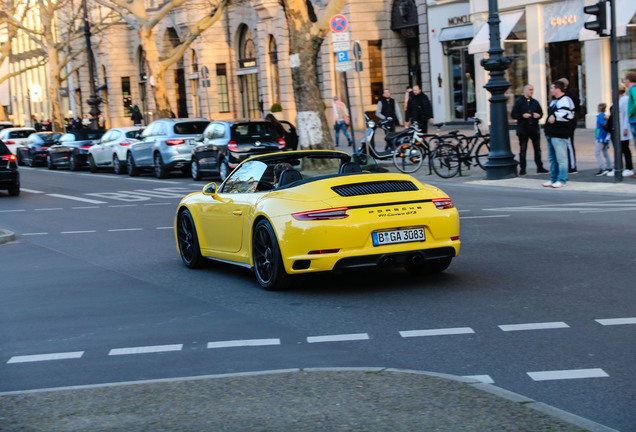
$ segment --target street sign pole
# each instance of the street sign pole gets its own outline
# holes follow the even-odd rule
[[[610,43],[611,59],[611,80],[613,107],[612,124],[613,132],[611,136],[614,148],[614,156],[615,160],[614,173],[614,181],[618,183],[623,181],[622,170],[623,170],[622,159],[622,151],[619,109],[618,84],[618,60],[617,51],[616,28],[616,6],[617,0],[611,0],[610,5],[611,13],[610,17],[611,23]]]
[[[350,48],[350,34],[346,32],[348,25],[347,19],[342,15],[334,15],[330,20],[330,28],[332,32],[332,48],[336,55],[336,72],[342,72],[344,80],[345,96],[349,105],[351,136],[351,141],[354,148],[356,144],[355,137],[355,123],[351,106],[351,100],[349,95],[347,71],[352,69],[353,64],[348,59],[348,52]]]
[[[362,88],[361,81],[361,67],[358,66],[362,64],[360,60],[362,55],[361,48],[359,41],[356,41],[353,48],[354,56],[356,60],[355,65],[355,69],[357,73],[358,82],[359,98],[359,102],[361,118],[363,121],[363,126],[364,124],[364,109]],[[369,143],[366,143],[366,150],[368,156],[369,154]],[[362,130],[364,131],[364,125]],[[352,130],[354,129],[352,125]],[[353,124],[353,120],[351,123]]]

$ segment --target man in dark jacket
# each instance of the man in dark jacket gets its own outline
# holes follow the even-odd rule
[[[517,121],[517,135],[519,139],[520,149],[519,157],[520,163],[520,175],[526,175],[526,157],[528,140],[531,139],[534,150],[534,157],[538,173],[545,173],[549,172],[543,166],[541,157],[540,138],[540,131],[538,121],[543,115],[542,109],[539,103],[536,99],[532,98],[534,90],[532,85],[528,84],[523,87],[523,95],[516,100],[511,113],[511,117]]]
[[[571,131],[570,122],[574,116],[575,107],[573,102],[569,97],[565,95],[565,87],[561,81],[557,81],[551,84],[551,92],[555,99],[551,103],[548,109],[548,115],[545,127],[545,133],[548,146],[548,150],[551,167],[551,173],[550,180],[542,185],[545,187],[560,188],[567,184],[568,174],[568,142]]]
[[[406,122],[417,122],[424,133],[427,133],[428,122],[433,123],[433,114],[431,102],[427,96],[423,93],[418,85],[413,85],[413,95],[409,98],[406,115]]]
[[[389,89],[384,89],[382,96],[378,102],[376,111],[376,115],[379,119],[384,120],[388,118],[392,118],[393,122],[390,126],[390,131],[393,132],[395,131],[395,123],[403,124],[402,117],[399,106],[395,100],[391,97],[391,93]]]

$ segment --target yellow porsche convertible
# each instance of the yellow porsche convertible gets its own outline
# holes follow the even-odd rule
[[[429,273],[445,271],[459,251],[459,216],[451,199],[440,189],[420,182],[406,174],[380,173],[376,162],[369,157],[328,150],[309,150],[272,153],[253,157],[240,164],[220,186],[209,182],[201,192],[190,194],[182,199],[176,212],[175,229],[177,248],[184,264],[191,268],[197,267],[207,258],[251,268],[261,286],[269,290],[284,289],[295,274],[372,266],[388,267],[401,266],[412,272]]]

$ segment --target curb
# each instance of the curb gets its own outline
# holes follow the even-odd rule
[[[11,242],[16,240],[16,236],[13,232],[8,230],[0,229],[0,244]]]
[[[462,383],[480,391],[491,394],[508,401],[518,404],[590,432],[620,432],[616,430],[593,421],[521,395],[490,384],[486,384],[477,380],[449,374],[414,370],[377,367],[325,367],[323,368],[296,368],[236,373],[207,375],[149,380],[145,380],[51,388],[19,391],[0,392],[0,396],[6,396],[32,394],[47,392],[109,388],[147,384],[170,383],[216,379],[239,378],[245,378],[272,375],[279,375],[299,373],[324,372],[344,372],[383,373],[422,375]]]

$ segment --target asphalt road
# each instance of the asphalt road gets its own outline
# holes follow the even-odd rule
[[[17,200],[0,193],[0,226],[15,232],[19,241],[0,246],[0,392],[91,384],[304,367],[390,367],[475,377],[622,431],[636,431],[636,343],[636,293],[633,289],[636,198],[632,195],[534,188],[500,187],[468,182],[429,180],[450,194],[460,211],[462,251],[445,274],[427,278],[412,277],[402,270],[316,275],[299,279],[291,291],[276,293],[261,291],[249,270],[213,263],[198,271],[186,270],[177,255],[172,228],[175,207],[181,196],[204,186],[185,178],[159,179],[24,168],[22,172],[23,193]]]

